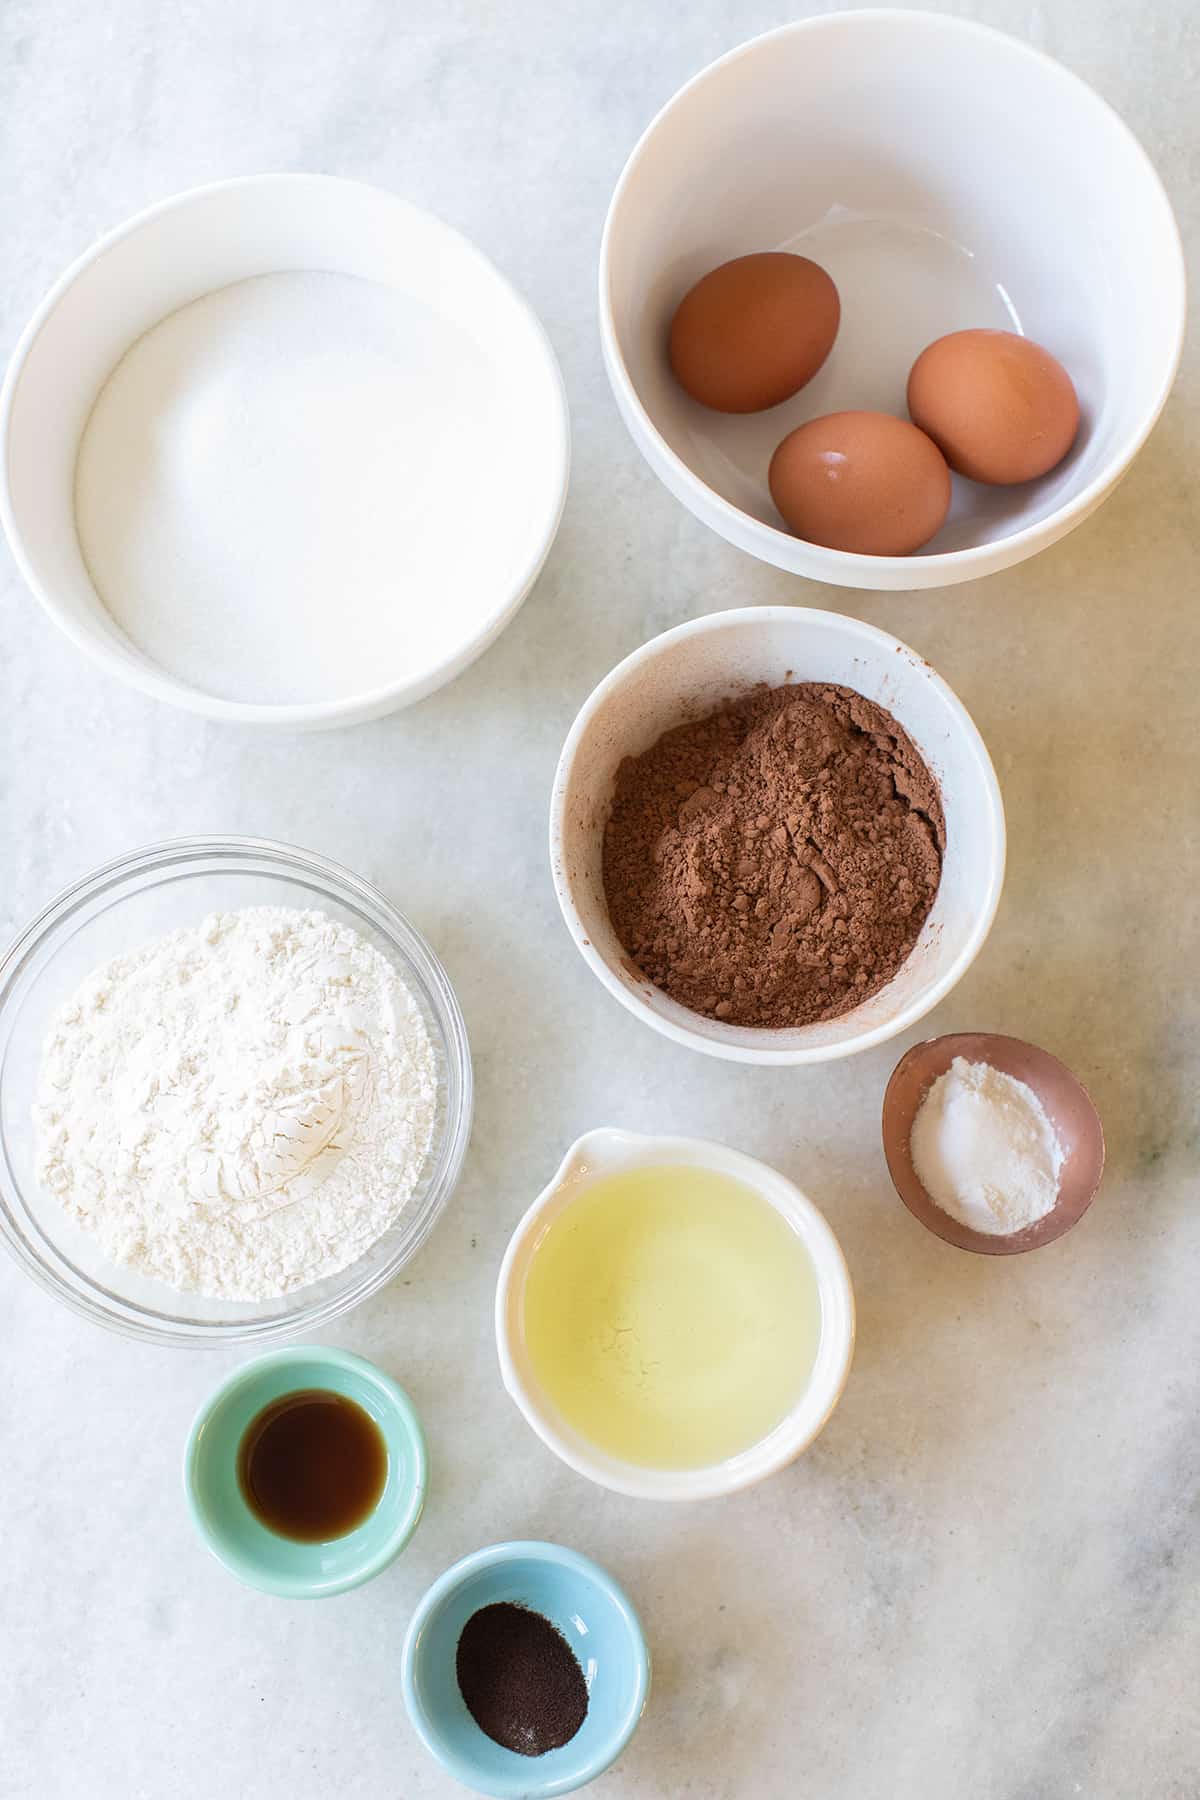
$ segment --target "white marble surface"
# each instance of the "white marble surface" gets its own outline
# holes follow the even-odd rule
[[[1051,553],[976,587],[912,596],[821,591],[745,560],[686,516],[644,469],[619,424],[601,372],[592,299],[597,242],[608,193],[636,132],[682,79],[727,46],[786,16],[763,0],[410,0],[7,1],[0,10],[0,156],[4,252],[0,337],[6,349],[49,280],[99,231],[173,189],[244,170],[320,168],[393,186],[471,233],[525,290],[563,359],[577,441],[574,481],[562,532],[540,585],[502,641],[458,683],[409,713],[335,736],[262,738],[159,708],[96,673],[40,615],[3,552],[1,926],[14,929],[68,879],[144,840],[204,830],[262,833],[322,849],[378,881],[430,936],[456,981],[475,1047],[478,1121],[463,1187],[410,1276],[332,1333],[407,1381],[428,1422],[435,1479],[426,1519],[403,1561],[363,1592],[316,1606],[285,1605],[240,1589],[197,1545],[180,1502],[179,1446],[195,1406],[231,1359],[130,1346],[61,1312],[6,1262],[0,1268],[0,1795],[71,1800],[285,1800],[457,1794],[410,1732],[398,1690],[398,1651],[411,1605],[434,1575],[465,1550],[510,1534],[560,1537],[608,1563],[644,1610],[657,1681],[640,1735],[597,1791],[610,1800],[766,1800],[805,1792],[829,1800],[1191,1800],[1200,1790],[1200,1453],[1198,868],[1195,786],[1198,555],[1194,503],[1200,373],[1195,348],[1149,449],[1103,512]],[[976,1261],[923,1235],[891,1193],[876,1134],[881,1087],[903,1043],[825,1070],[778,1072],[713,1064],[654,1038],[600,992],[558,922],[543,849],[547,785],[570,716],[597,678],[647,635],[703,610],[805,599],[840,606],[897,632],[930,656],[971,708],[998,765],[1009,808],[1012,860],[1002,912],[984,955],[931,1025],[1013,1030],[1062,1054],[1092,1087],[1109,1129],[1110,1173],[1096,1208],[1071,1238],[1027,1259]],[[577,1131],[599,1122],[716,1134],[776,1162],[810,1189],[843,1239],[859,1294],[861,1350],[843,1405],[813,1451],[773,1483],[736,1500],[671,1513],[591,1490],[541,1450],[500,1391],[490,1343],[491,1282],[511,1225]],[[981,0],[952,7],[1027,35],[1096,83],[1134,125],[1162,170],[1186,231],[1200,224],[1195,122],[1199,35],[1192,0]]]

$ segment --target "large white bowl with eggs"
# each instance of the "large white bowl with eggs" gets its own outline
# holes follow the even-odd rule
[[[620,177],[606,221],[599,269],[602,349],[617,402],[636,444],[658,477],[692,513],[732,543],[768,563],[826,583],[880,589],[918,589],[963,582],[1018,563],[1061,538],[1102,504],[1144,443],[1168,396],[1181,352],[1185,315],[1184,265],[1177,226],[1161,183],[1144,151],[1115,111],[1078,77],[1029,45],[982,25],[918,11],[866,10],[806,19],[741,45],[688,82],[648,126]],[[975,327],[1019,332],[1045,347],[1067,369],[1080,399],[1081,427],[1068,457],[1038,481],[987,487],[955,477],[951,511],[937,535],[911,556],[875,556],[825,548],[788,534],[766,484],[772,451],[801,422],[850,408],[906,414],[906,377],[917,355],[939,336]],[[765,412],[735,416],[705,409],[679,387],[667,362],[667,334],[676,306],[697,280],[729,258],[771,249],[798,252],[823,266],[840,290],[841,325],[826,364],[797,395]]]

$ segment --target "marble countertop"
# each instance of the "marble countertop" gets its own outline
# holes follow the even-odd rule
[[[319,168],[389,185],[465,229],[512,276],[544,319],[566,374],[577,449],[566,520],[541,582],[499,644],[455,684],[411,711],[337,735],[263,737],[166,710],[100,674],[52,629],[0,549],[1,928],[12,932],[68,880],[144,840],[209,830],[269,835],[319,849],[379,883],[432,939],[459,991],[477,1059],[478,1119],[461,1191],[406,1277],[328,1335],[382,1362],[409,1386],[427,1422],[434,1475],[427,1516],[403,1560],[368,1588],[324,1605],[286,1605],[239,1588],[193,1538],[180,1496],[179,1449],[194,1409],[234,1356],[158,1351],[109,1336],[68,1315],[0,1258],[0,1795],[31,1800],[280,1800],[460,1794],[414,1739],[399,1695],[398,1654],[410,1608],[433,1577],[466,1550],[510,1535],[561,1538],[609,1565],[641,1607],[656,1662],[653,1701],[629,1752],[596,1791],[607,1800],[966,1800],[1189,1800],[1200,1791],[1200,1290],[1197,742],[1200,562],[1195,511],[1200,364],[1195,337],[1169,409],[1128,479],[1095,518],[1050,552],[977,586],[910,596],[823,590],[751,562],[701,527],[653,479],[624,434],[602,374],[594,313],[594,264],[605,204],[628,147],[662,100],[715,54],[786,16],[763,0],[437,0],[277,0],[8,0],[0,13],[4,354],[48,282],[103,229],[164,194],[223,174]],[[543,844],[548,783],[567,724],[596,680],[645,637],[704,610],[799,600],[850,610],[917,645],[957,688],[991,747],[1005,792],[1012,840],[1005,901],[986,951],[929,1025],[1014,1031],[1062,1055],[1092,1088],[1109,1131],[1109,1175],[1093,1211],[1069,1238],[1029,1258],[975,1260],[923,1234],[890,1190],[876,1125],[884,1081],[906,1040],[829,1068],[777,1071],[717,1064],[656,1038],[600,991],[558,921]],[[783,1475],[735,1500],[670,1511],[604,1494],[572,1476],[532,1437],[500,1390],[491,1341],[491,1286],[510,1228],[576,1133],[601,1123],[716,1135],[775,1163],[813,1193],[845,1245],[860,1303],[860,1350],[843,1404],[813,1450]],[[1137,130],[1163,173],[1186,233],[1200,225],[1195,109],[1200,48],[1193,0],[963,0],[950,7],[1030,37],[1097,85]]]

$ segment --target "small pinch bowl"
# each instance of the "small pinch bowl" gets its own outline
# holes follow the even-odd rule
[[[600,253],[599,311],[603,357],[619,410],[642,456],[671,493],[707,527],[764,562],[825,583],[884,590],[929,589],[971,580],[1020,563],[1065,536],[1105,501],[1143,445],[1162,409],[1178,368],[1186,317],[1184,257],[1170,202],[1146,153],[1108,103],[1076,75],[1019,38],[941,12],[869,7],[804,18],[740,45],[696,75],[668,101],[634,147],[612,197]],[[800,422],[852,407],[906,414],[906,380],[915,357],[937,337],[970,326],[1023,332],[1063,361],[1080,395],[1082,427],[1069,455],[1041,481],[991,488],[954,478],[951,512],[940,532],[916,555],[889,558],[832,550],[789,535],[771,500],[766,474],[773,449]],[[692,401],[673,379],[664,349],[669,322],[683,294],[711,268],[739,254],[789,250],[814,258],[835,279],[841,299],[841,329],[824,367],[795,397],[761,414],[721,416]]]
[[[622,1589],[602,1568],[577,1552],[545,1542],[519,1541],[493,1545],[466,1556],[444,1573],[423,1596],[411,1620],[402,1651],[402,1690],[413,1726],[429,1751],[454,1779],[475,1792],[501,1800],[544,1800],[578,1790],[603,1773],[625,1749],[641,1718],[650,1686],[650,1658],[638,1616]],[[512,1603],[542,1614],[562,1633],[578,1660],[588,1688],[588,1713],[578,1733],[566,1744],[535,1758],[512,1752],[485,1735],[468,1710],[458,1687],[456,1665],[457,1642],[468,1619],[485,1605]]]
[[[324,1598],[355,1588],[382,1572],[406,1546],[420,1520],[428,1482],[427,1450],[420,1420],[406,1392],[374,1364],[347,1352],[319,1346],[295,1346],[267,1353],[235,1371],[201,1408],[188,1437],[182,1475],[190,1515],[203,1542],[232,1575],[253,1588],[282,1598]],[[342,1395],[364,1408],[382,1434],[387,1450],[387,1475],[379,1502],[364,1522],[344,1536],[321,1543],[296,1542],[271,1532],[252,1512],[241,1493],[237,1471],[238,1450],[245,1431],[261,1410],[287,1394],[307,1389],[321,1389]]]
[[[601,1486],[630,1497],[667,1501],[687,1501],[718,1497],[750,1487],[788,1465],[812,1443],[832,1415],[848,1379],[855,1343],[855,1304],[849,1272],[838,1241],[822,1213],[797,1186],[773,1168],[748,1155],[713,1141],[671,1136],[645,1136],[609,1127],[590,1131],[572,1145],[549,1184],[533,1202],[510,1238],[498,1278],[495,1309],[497,1351],[504,1386],[534,1432],[568,1467]],[[817,1356],[806,1385],[782,1420],[760,1441],[721,1462],[691,1469],[656,1469],[610,1456],[577,1431],[546,1395],[530,1363],[523,1337],[524,1282],[546,1228],[592,1184],[611,1175],[656,1166],[693,1166],[725,1174],[750,1189],[779,1212],[801,1240],[816,1276],[822,1318]]]
[[[560,757],[551,797],[549,838],[552,874],[562,916],[582,957],[605,988],[636,1017],[671,1039],[703,1053],[742,1062],[787,1065],[825,1062],[866,1050],[911,1027],[951,991],[979,952],[994,920],[1004,877],[1006,836],[1002,796],[986,747],[965,708],[943,679],[911,648],[879,629],[845,615],[803,607],[765,606],[710,614],[669,630],[634,651],[599,683],[578,713]],[[687,1009],[651,983],[629,960],[611,925],[603,883],[603,842],[620,762],[648,750],[667,729],[704,715],[757,686],[809,681],[840,683],[883,707],[904,727],[939,785],[946,822],[946,846],[939,892],[911,953],[891,981],[860,1004],[828,1021],[780,1030],[732,1025]]]
[[[933,1234],[957,1248],[987,1255],[1015,1255],[1050,1244],[1071,1229],[1089,1208],[1102,1180],[1106,1146],[1101,1120],[1089,1094],[1070,1069],[1047,1051],[1017,1038],[987,1033],[954,1033],[917,1043],[900,1060],[887,1083],[882,1110],[882,1134],[885,1157],[896,1191],[912,1215]],[[934,1202],[914,1172],[909,1139],[916,1114],[932,1083],[948,1070],[956,1056],[975,1063],[985,1063],[1027,1084],[1036,1094],[1052,1123],[1064,1153],[1056,1205],[1040,1220],[1022,1232],[1001,1236],[978,1232],[954,1219]]]

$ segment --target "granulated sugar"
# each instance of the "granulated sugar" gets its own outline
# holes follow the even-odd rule
[[[456,652],[494,603],[494,588],[477,567],[495,527],[494,460],[505,440],[486,425],[496,414],[494,370],[464,330],[411,297],[376,283],[334,273],[295,272],[241,281],[196,300],[165,318],[131,348],[102,388],[83,435],[76,472],[76,521],[84,560],[109,613],[134,644],[166,671],[208,695],[264,705],[357,697],[427,670]]]

